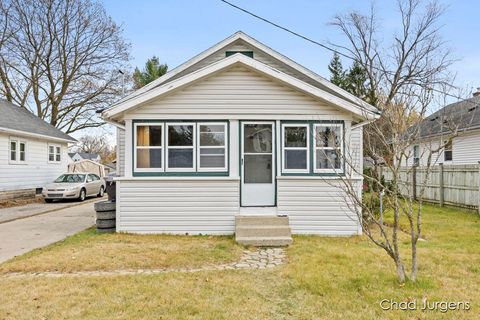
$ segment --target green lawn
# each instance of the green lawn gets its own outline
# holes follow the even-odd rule
[[[298,236],[294,238],[294,244],[288,248],[288,265],[267,270],[212,271],[196,273],[183,273],[106,277],[0,279],[0,319],[104,319],[344,319],[480,319],[480,218],[475,213],[454,209],[442,209],[427,205],[424,215],[425,242],[419,244],[420,267],[418,283],[401,286],[397,283],[392,263],[386,255],[363,237],[338,238]],[[91,261],[85,258],[79,263],[72,261],[87,255],[88,244],[96,248],[114,243],[117,251],[129,250],[121,259],[121,267],[138,266],[156,267],[156,263],[172,266],[184,265],[191,259],[195,265],[235,259],[243,249],[234,244],[230,237],[186,237],[146,236],[146,252],[141,252],[142,237],[126,235],[96,235],[88,231],[63,242],[18,258],[0,266],[0,272],[24,270],[50,270],[59,258],[59,270],[92,270]],[[446,313],[430,311],[383,311],[378,304],[384,298],[400,301],[410,301],[417,299],[420,305],[423,298],[433,301],[470,301],[470,311],[450,311]],[[94,267],[106,269],[119,267],[115,257],[108,257]],[[173,263],[161,256],[166,255],[173,258],[173,252],[186,244],[190,249],[181,250],[182,257]],[[163,242],[170,243],[170,250],[160,254],[155,252],[155,237],[161,248]],[[78,251],[85,253],[69,260],[65,253]],[[122,237],[135,239],[135,246],[131,247]],[[157,258],[150,257],[157,253]]]

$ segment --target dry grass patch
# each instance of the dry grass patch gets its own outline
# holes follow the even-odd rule
[[[237,260],[242,255],[242,247],[235,243],[233,237],[209,236],[188,236],[117,234],[98,234],[92,228],[44,248],[38,249],[0,265],[0,273],[15,272],[26,272],[59,271],[63,272],[130,269],[165,268],[198,267],[203,265],[230,262]]]

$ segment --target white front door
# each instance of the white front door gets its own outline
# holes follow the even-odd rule
[[[275,206],[275,174],[274,170],[275,158],[275,129],[274,122],[268,121],[263,121],[259,122],[242,122],[241,131],[241,206]]]

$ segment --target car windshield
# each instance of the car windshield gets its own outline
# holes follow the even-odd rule
[[[55,183],[79,183],[84,182],[86,174],[63,174],[55,180]]]

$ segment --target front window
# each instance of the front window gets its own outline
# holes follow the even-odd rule
[[[63,174],[54,181],[56,183],[83,183],[85,180],[85,174]]]
[[[453,159],[453,153],[452,142],[451,140],[445,143],[444,152],[444,161],[452,161]]]
[[[226,130],[227,126],[226,123],[212,123],[206,124],[198,124],[199,148],[198,157],[199,171],[210,171],[225,170],[227,167],[226,147],[227,143],[226,138]]]
[[[195,167],[195,147],[194,124],[167,124],[167,171],[193,171]]]
[[[342,160],[343,138],[343,126],[340,124],[314,124],[314,137],[315,141],[314,148],[314,172],[323,172],[335,170],[341,170],[343,162]]]
[[[171,172],[226,172],[228,167],[228,127],[226,122],[193,122],[189,123],[183,122],[156,122],[154,123],[135,123],[134,128],[134,171],[139,172],[154,172],[158,173]]]
[[[155,169],[159,169],[163,168],[163,125],[137,125],[136,128],[135,159],[136,163],[136,168],[142,170]]]
[[[283,144],[282,167],[284,173],[308,173],[309,169],[309,130],[308,124],[302,125],[289,125],[282,125]]]
[[[49,144],[48,147],[48,161],[51,162],[61,162],[61,147],[58,145],[53,145]]]

